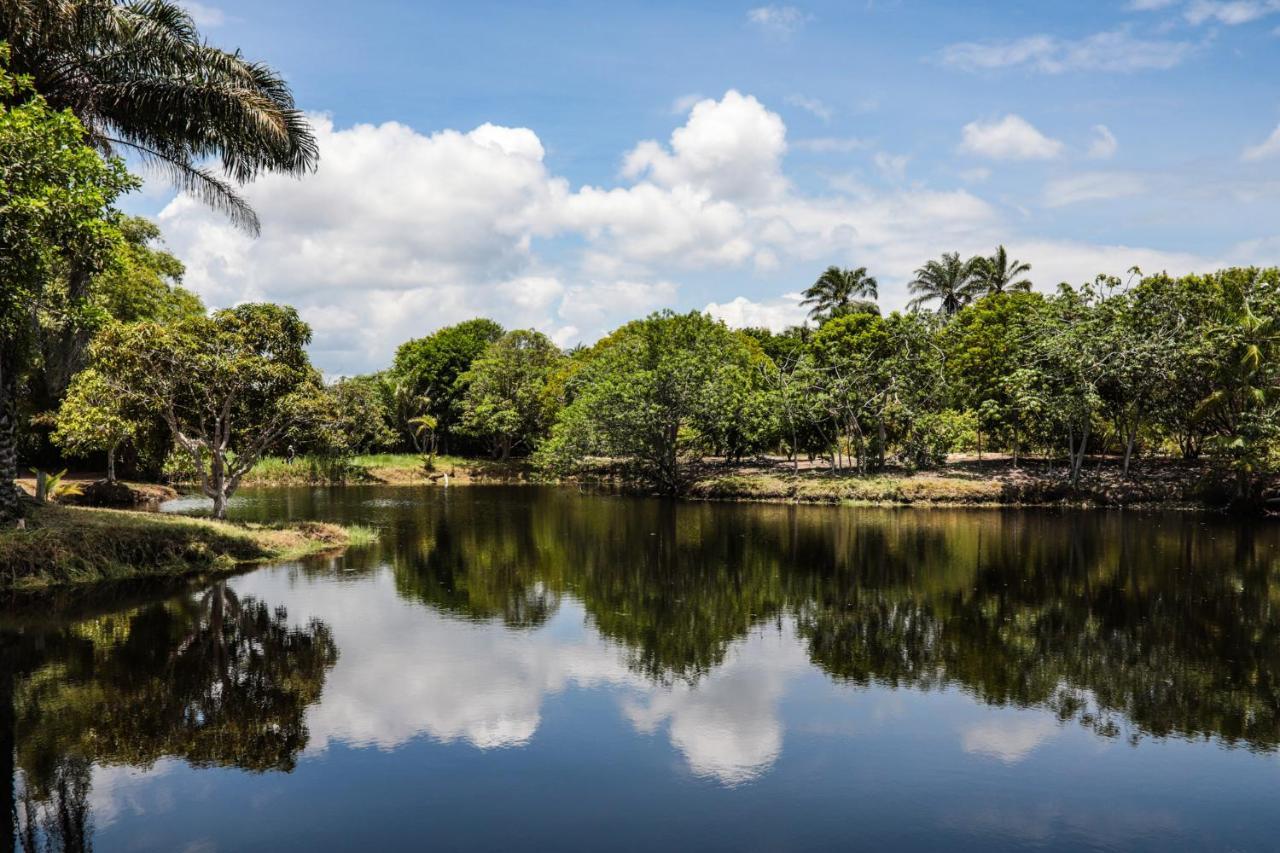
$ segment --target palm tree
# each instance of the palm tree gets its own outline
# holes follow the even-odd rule
[[[940,260],[930,260],[915,272],[915,279],[909,283],[910,292],[916,296],[907,305],[914,310],[936,300],[940,311],[946,316],[952,316],[974,298],[976,266],[974,260],[962,261],[957,253],[943,253]]]
[[[1015,260],[1010,260],[1004,246],[1000,245],[992,256],[973,258],[976,288],[987,295],[1010,292],[1029,292],[1033,283],[1028,279],[1018,277],[1030,271],[1032,265]]]
[[[256,234],[258,217],[235,189],[266,171],[299,176],[315,169],[318,158],[317,143],[303,114],[296,108],[288,85],[269,67],[204,43],[190,15],[173,0],[0,0],[0,38],[9,42],[11,72],[30,76],[35,89],[56,109],[70,109],[84,125],[90,142],[104,154],[127,150],[168,175],[179,187],[225,213],[237,224]],[[216,157],[226,178],[201,164]]]
[[[810,288],[804,291],[802,305],[812,305],[809,315],[813,319],[828,318],[855,310],[876,310],[873,300],[878,297],[878,281],[867,274],[866,266],[850,270],[830,265]]]

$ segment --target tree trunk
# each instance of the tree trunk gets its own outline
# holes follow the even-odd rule
[[[210,451],[211,474],[208,492],[213,501],[213,518],[220,520],[225,520],[229,495],[228,494],[225,462],[219,450],[215,448]]]
[[[878,430],[877,465],[878,469],[883,469],[885,465],[886,445],[887,441],[886,430],[883,419],[879,418],[877,424]]]
[[[21,514],[20,493],[15,481],[18,475],[18,463],[16,425],[16,390],[5,356],[0,353],[0,520],[14,519]]]
[[[221,487],[219,487],[213,497],[213,518],[220,520],[225,520],[227,509],[228,497]]]
[[[1127,431],[1125,451],[1124,455],[1122,476],[1127,479],[1129,475],[1132,456],[1136,438],[1136,428],[1129,428]]]
[[[112,445],[108,450],[107,455],[107,481],[111,483],[116,482],[116,468],[115,464],[116,446]]]

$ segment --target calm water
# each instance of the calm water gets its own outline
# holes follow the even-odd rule
[[[542,490],[473,487],[447,491],[382,488],[249,491],[233,508],[239,518],[356,520],[382,529],[380,545],[339,558],[268,567],[203,588],[120,589],[109,598],[12,609],[3,616],[2,728],[16,765],[8,794],[23,843],[104,850],[690,849],[1278,850],[1280,833],[1280,528],[1177,514],[884,510],[682,504]]]

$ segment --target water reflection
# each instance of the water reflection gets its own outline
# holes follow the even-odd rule
[[[5,628],[6,704],[3,736],[16,760],[18,779],[10,795],[22,849],[82,849],[88,837],[91,766],[149,767],[163,757],[178,757],[193,766],[232,766],[256,772],[292,770],[308,738],[303,711],[320,696],[325,675],[337,659],[337,649],[327,626],[316,620],[301,628],[290,626],[287,612],[251,598],[242,599],[223,581],[205,590],[164,601],[146,603],[57,625],[38,618],[11,618]]]
[[[961,791],[911,817],[933,833],[916,846],[949,846],[955,835],[1018,844],[1070,837],[1106,846],[1154,838],[1186,815],[1109,803],[1106,814],[1064,804],[1075,792],[1033,802],[1026,784],[995,794],[1037,756],[1044,774],[1070,773],[1072,753],[1129,744],[1124,755],[1149,755],[1173,738],[1268,754],[1280,747],[1280,533],[1189,515],[1020,512],[885,511],[685,504],[584,496],[560,490],[476,488],[452,491],[373,489],[268,491],[248,494],[237,511],[262,518],[315,517],[376,524],[383,533],[378,547],[333,559],[256,572],[173,597],[144,594],[87,612],[17,610],[3,622],[3,730],[10,743],[14,834],[24,849],[78,849],[107,829],[124,831],[160,788],[146,781],[220,767],[313,776],[308,791],[347,790],[353,800],[330,808],[375,809],[406,794],[369,766],[365,795],[349,793],[356,770],[324,769],[355,751],[421,757],[397,772],[414,787],[431,784],[436,748],[461,747],[476,759],[450,758],[449,781],[506,789],[554,823],[556,785],[569,785],[581,805],[601,797],[600,784],[571,783],[598,755],[612,776],[667,793],[697,782],[739,798],[777,776],[773,807],[799,789],[865,801],[864,830],[891,819],[894,789],[921,792],[941,774],[988,792],[961,810]],[[478,827],[437,813],[435,830],[464,843]],[[876,763],[879,749],[893,751],[877,778],[859,782],[858,762]],[[189,822],[200,808],[170,792],[169,808]],[[683,770],[648,764],[661,745],[678,757]],[[496,773],[496,757],[531,762],[513,777]],[[410,830],[418,813],[401,808],[384,822]],[[240,845],[217,821],[206,833],[233,849]],[[856,750],[847,764],[825,758],[839,743]],[[728,816],[713,803],[702,804],[704,821]],[[834,829],[813,842],[849,840]],[[662,808],[683,815],[678,798]]]

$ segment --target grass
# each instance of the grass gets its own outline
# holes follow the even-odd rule
[[[375,544],[379,541],[379,532],[374,528],[362,525],[349,525],[345,527],[348,537],[348,545],[352,548],[364,548],[369,547]]]
[[[340,550],[352,545],[367,545],[376,539],[376,531],[315,522],[284,525],[236,524],[146,512],[54,506],[37,507],[27,518],[27,530],[9,529],[0,532],[0,590],[33,590],[149,576],[178,576],[226,571],[254,562],[295,559],[312,554]]]
[[[353,483],[375,483],[405,485],[439,483],[447,473],[451,482],[461,484],[472,482],[505,482],[527,480],[529,475],[528,466],[521,462],[502,463],[494,460],[474,459],[452,456],[436,456],[432,470],[427,470],[422,456],[415,454],[366,454],[338,459],[299,455],[291,465],[282,457],[268,457],[260,460],[243,480],[245,485],[319,485]]]

